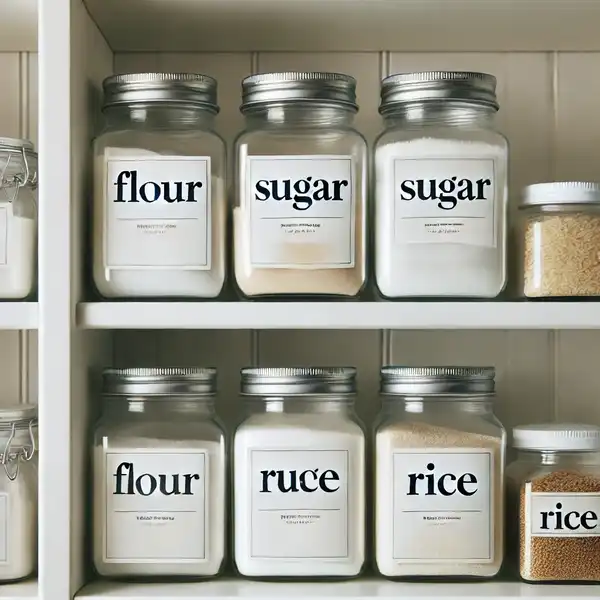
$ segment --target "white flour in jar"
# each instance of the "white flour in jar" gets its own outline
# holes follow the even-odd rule
[[[35,219],[22,216],[15,215],[11,204],[4,205],[0,204],[0,298],[7,299],[23,299],[33,292],[35,285],[35,279],[37,259],[37,224]]]
[[[313,577],[326,576],[353,577],[361,572],[365,559],[365,437],[358,424],[341,418],[333,413],[291,414],[269,412],[252,416],[236,431],[234,443],[234,489],[235,561],[238,571],[243,575],[253,577]],[[301,490],[301,482],[311,487],[311,494]]]
[[[119,577],[134,576],[179,576],[200,577],[216,575],[219,571],[225,556],[226,522],[225,448],[223,439],[216,441],[209,439],[215,436],[214,428],[195,423],[195,435],[201,436],[204,431],[205,440],[176,440],[140,438],[133,436],[111,436],[107,446],[98,445],[94,448],[93,527],[93,552],[94,564],[100,575]],[[161,484],[161,473],[173,493],[173,486],[178,485],[179,495],[149,492],[153,486],[151,475]],[[198,478],[194,474],[199,470],[203,472]]]
[[[488,143],[445,139],[421,138],[408,141],[388,143],[378,147],[375,152],[376,197],[375,210],[375,266],[377,286],[385,297],[496,297],[504,287],[506,279],[507,160],[505,147]],[[441,202],[447,209],[442,209],[436,201],[411,198],[413,202],[403,202],[404,198],[413,196],[415,180],[422,176],[429,195],[431,183],[463,178],[477,187],[477,177],[493,184],[482,189],[488,200],[468,204],[449,209],[451,202]],[[404,175],[414,177],[407,196],[403,194]],[[396,160],[409,161],[396,171]],[[469,211],[453,212],[463,206]]]
[[[107,241],[106,228],[111,226],[107,218],[106,204],[107,188],[107,165],[109,160],[115,158],[146,157],[165,158],[169,156],[139,148],[126,148],[106,147],[102,156],[96,158],[94,179],[93,260],[94,280],[99,292],[106,297],[127,297],[170,296],[214,298],[219,295],[224,283],[225,269],[226,207],[224,183],[222,178],[210,176],[210,192],[207,223],[205,229],[199,226],[191,238],[207,239],[208,247],[206,251],[209,268],[196,268],[192,265],[167,267],[159,265],[127,266],[107,266]],[[165,235],[169,236],[171,252],[176,246],[181,249],[178,255],[185,251],[179,230],[172,219],[166,218],[160,219],[161,231],[158,235],[166,241]],[[121,248],[116,247],[116,254],[130,250],[131,239],[123,239]],[[148,233],[145,244],[151,243]],[[185,243],[189,244],[189,236]]]

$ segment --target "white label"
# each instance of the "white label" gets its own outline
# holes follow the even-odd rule
[[[138,156],[134,157],[107,159],[106,216],[106,264],[108,268],[173,268],[195,270],[209,270],[211,265],[210,188],[210,157],[165,156],[157,157]]]
[[[254,266],[264,268],[325,269],[355,267],[355,207],[352,157],[345,156],[323,156],[256,156],[247,158],[247,182],[246,197],[250,207],[250,240],[251,262]]]
[[[134,452],[130,453],[106,453],[106,509],[105,562],[147,563],[158,562],[201,562],[206,556],[205,521],[206,502],[205,498],[208,473],[208,458],[204,452]]]
[[[577,537],[600,536],[600,493],[545,493],[527,492],[527,511],[528,527],[531,535],[543,537]]]
[[[9,551],[8,544],[9,546],[8,530],[9,498],[7,493],[1,493],[0,496],[0,563],[8,563]],[[20,542],[25,544],[25,539]]]
[[[9,209],[12,214],[12,206],[7,207],[0,207],[0,266],[6,266],[8,263],[8,252],[7,248],[8,244],[8,227]]]
[[[306,558],[315,559],[348,557],[348,451],[325,450],[251,450],[251,520],[251,558]]]
[[[393,471],[393,558],[406,562],[432,562],[455,561],[484,563],[493,561],[493,500],[491,475],[493,471],[493,458],[491,453],[477,449],[461,449],[457,451],[412,449],[394,452]]]
[[[456,159],[438,158],[397,158],[393,160],[394,184],[394,238],[396,244],[421,243],[449,243],[491,247],[496,247],[495,174],[495,159],[467,158]]]

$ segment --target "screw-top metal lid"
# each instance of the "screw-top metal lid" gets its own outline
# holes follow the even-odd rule
[[[381,369],[381,393],[393,395],[450,395],[493,394],[495,387],[495,369],[491,367],[462,367],[440,366],[420,367],[386,366]]]
[[[242,112],[257,106],[273,104],[299,102],[309,102],[342,105],[357,111],[358,107],[356,103],[356,80],[351,76],[337,73],[315,72],[282,72],[252,75],[242,80]]]
[[[19,404],[0,408],[0,429],[7,429],[12,428],[13,424],[19,429],[23,428],[24,429],[29,427],[30,422],[37,423],[38,407],[34,404]]]
[[[103,373],[103,394],[111,396],[132,396],[136,395],[145,397],[174,395],[181,396],[193,396],[212,395],[216,393],[216,382],[217,372],[215,368],[196,367],[190,368],[182,368],[174,367],[164,368],[138,368],[106,369]]]
[[[219,109],[217,103],[217,81],[207,75],[191,73],[153,73],[135,73],[114,75],[105,79],[103,83],[104,95],[104,108],[116,105],[124,105],[136,103],[170,103],[192,105],[203,107],[216,114]]]
[[[513,429],[513,447],[518,449],[544,451],[595,451],[600,450],[600,428],[592,425],[576,424],[562,424],[551,423],[535,425],[519,426]]]
[[[272,368],[246,368],[241,370],[241,394],[251,396],[274,395],[288,396],[307,395],[348,395],[356,393],[356,369],[352,367],[276,367]]]
[[[571,181],[569,182],[554,182],[533,184],[525,187],[520,207],[551,205],[600,203],[600,183],[588,182]]]
[[[449,71],[431,71],[428,72],[403,73],[392,75],[384,79],[381,86],[381,98],[379,112],[384,115],[402,105],[434,100],[442,100],[472,103],[486,105],[498,110],[499,106],[496,97],[496,77],[485,73]]]

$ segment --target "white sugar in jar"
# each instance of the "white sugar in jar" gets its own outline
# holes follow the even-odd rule
[[[388,298],[417,297],[455,297],[492,298],[498,296],[505,286],[507,277],[506,254],[507,172],[508,150],[506,139],[494,129],[493,119],[498,107],[495,91],[495,78],[488,74],[456,72],[394,74],[383,81],[380,110],[386,127],[375,144],[376,197],[375,202],[375,269],[377,285],[381,293]]]
[[[93,264],[94,284],[101,295],[108,298],[165,297],[216,298],[223,287],[225,276],[226,203],[224,181],[226,163],[224,142],[214,130],[214,117],[218,111],[216,81],[204,75],[185,73],[135,73],[109,77],[104,83],[104,101],[105,129],[94,141]]]
[[[235,564],[240,575],[262,578],[353,577],[359,575],[365,562],[365,435],[354,413],[355,368],[250,368],[242,370],[242,393],[246,398],[248,415],[236,431],[234,441],[234,502]]]

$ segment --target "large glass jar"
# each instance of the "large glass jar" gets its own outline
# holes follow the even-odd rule
[[[37,563],[38,472],[37,443],[37,407],[33,405],[19,405],[0,409],[0,583],[27,578],[35,572]]]
[[[216,370],[207,368],[108,369],[104,374],[102,417],[95,429],[93,455],[93,560],[96,571],[103,576],[126,578],[199,578],[217,575],[224,564],[226,536],[226,459],[224,431],[214,412]]]
[[[37,176],[38,171],[37,156],[32,143],[27,140],[6,138],[0,138],[0,299],[23,299],[35,292],[37,281]]]
[[[375,270],[378,289],[387,298],[418,297],[474,297],[491,298],[499,295],[507,281],[506,238],[508,145],[506,139],[495,129],[494,120],[498,107],[495,91],[496,80],[493,76],[481,73],[443,71],[392,75],[382,82],[380,108],[385,128],[375,144]]]
[[[104,81],[104,101],[105,129],[94,141],[93,260],[93,277],[96,288],[104,297],[184,297],[213,298],[219,295],[225,279],[226,198],[224,182],[226,163],[224,142],[214,130],[214,118],[218,110],[216,102],[216,81],[206,75],[167,73],[141,73],[112,76]]]
[[[242,111],[246,118],[246,128],[237,139],[235,146],[236,168],[236,202],[234,213],[235,276],[239,290],[247,297],[294,295],[356,297],[366,282],[367,150],[365,139],[352,127],[354,116],[358,109],[355,96],[356,82],[351,76],[329,73],[271,73],[251,76],[242,82],[243,98]]]
[[[387,366],[381,372],[382,409],[375,428],[375,514],[376,564],[380,573],[391,578],[445,577],[450,578],[488,578],[497,575],[503,560],[503,479],[506,439],[505,431],[493,413],[494,387],[494,369],[475,367],[407,367]]]
[[[507,513],[509,552],[518,562],[520,577],[527,582],[600,582],[600,428],[591,425],[561,424],[550,424],[515,427],[513,435],[513,445],[518,451],[517,459],[507,469],[508,508]]]
[[[584,182],[554,182],[531,185],[526,188],[520,208],[522,225],[522,257],[523,295],[530,298],[553,297],[600,296],[600,184]]]
[[[359,575],[365,562],[365,438],[363,429],[353,410],[356,370],[352,368],[249,368],[242,371],[241,390],[246,399],[247,415],[234,435],[234,494],[235,564],[240,575],[259,578],[349,578]]]

